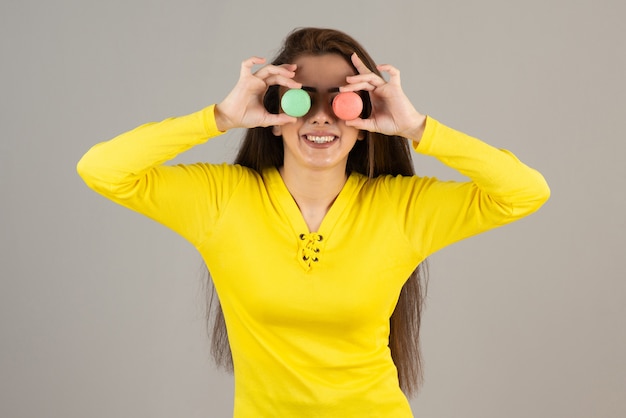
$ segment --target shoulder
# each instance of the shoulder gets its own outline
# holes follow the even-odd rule
[[[387,193],[391,195],[398,194],[404,194],[412,190],[420,189],[425,185],[433,181],[431,178],[414,175],[410,176],[400,175],[394,175],[388,174],[369,179],[362,175],[363,189],[364,191],[370,193]]]
[[[262,176],[256,171],[250,168],[236,164],[226,163],[219,163],[197,162],[188,164],[180,164],[169,166],[161,166],[161,170],[166,170],[178,173],[175,178],[182,182],[197,182],[221,188],[234,188],[245,183],[249,184],[263,182]]]

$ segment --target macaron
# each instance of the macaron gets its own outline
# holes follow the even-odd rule
[[[289,116],[298,117],[304,116],[309,110],[311,106],[311,99],[308,93],[301,89],[288,89],[283,95],[281,99],[281,106],[283,111]]]
[[[350,120],[358,118],[360,116],[363,109],[363,103],[361,98],[356,92],[341,92],[333,100],[332,105],[333,111],[337,117],[343,120]]]

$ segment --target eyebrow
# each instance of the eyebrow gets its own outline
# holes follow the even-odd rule
[[[303,90],[310,92],[317,92],[317,88],[303,85],[301,88]],[[331,93],[334,92],[339,92],[339,87],[332,87],[327,90],[327,92]]]

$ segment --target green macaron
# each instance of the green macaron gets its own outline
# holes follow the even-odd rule
[[[290,89],[284,93],[281,99],[281,106],[283,111],[289,116],[298,117],[304,116],[309,110],[311,106],[311,100],[309,94],[305,91],[301,89]]]

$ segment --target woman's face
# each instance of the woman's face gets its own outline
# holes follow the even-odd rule
[[[294,123],[273,127],[274,135],[282,136],[284,145],[284,164],[285,170],[294,168],[319,170],[330,169],[340,169],[344,171],[350,151],[358,139],[362,139],[363,135],[358,129],[346,126],[343,120],[336,117],[332,110],[332,100],[338,93],[338,87],[346,85],[346,77],[355,74],[354,69],[342,56],[335,54],[328,54],[319,56],[303,56],[296,59],[297,68],[295,78],[311,96],[311,107],[308,113],[301,117]],[[281,87],[280,94],[284,93],[285,89]]]

